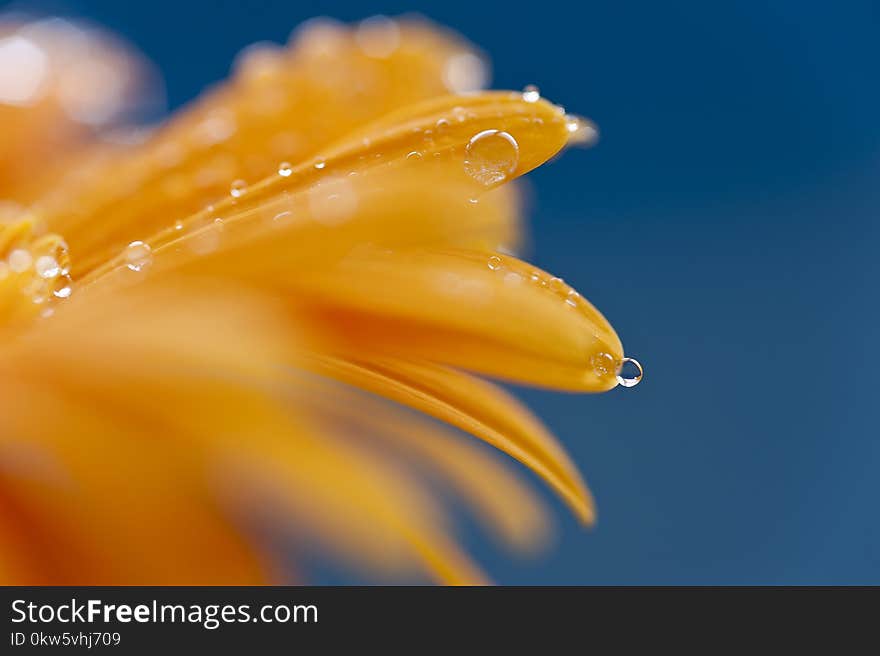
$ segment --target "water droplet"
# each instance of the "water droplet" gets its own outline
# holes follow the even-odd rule
[[[616,376],[617,382],[624,387],[634,387],[643,379],[643,367],[635,358],[624,357],[618,370]]]
[[[177,220],[174,225],[174,229],[178,231],[182,230],[184,226],[183,221],[181,220]]]
[[[32,257],[30,252],[24,249],[19,248],[11,251],[8,257],[8,265],[11,270],[16,273],[21,273],[29,269],[32,264]]]
[[[292,211],[281,211],[274,216],[273,220],[276,224],[280,224],[285,222],[292,217]]]
[[[615,372],[615,361],[612,355],[602,352],[591,355],[591,365],[596,376],[601,377],[607,376]]]
[[[406,157],[406,159],[411,160],[418,160],[422,159],[422,155],[420,152],[416,151],[411,151],[413,152],[408,153]]]
[[[53,294],[56,298],[63,299],[69,298],[72,292],[72,287],[70,283],[69,275],[64,285],[54,290]]]
[[[568,144],[583,147],[589,147],[595,145],[599,139],[599,132],[597,126],[592,122],[584,118],[572,115],[566,115],[566,128],[569,134]]]
[[[502,261],[500,257],[494,255],[488,258],[488,268],[492,270],[496,270],[500,269],[502,265]]]
[[[54,278],[61,274],[61,268],[55,258],[48,255],[44,255],[37,258],[34,264],[37,274],[44,279],[49,279]]]
[[[523,90],[522,97],[525,102],[533,103],[537,102],[540,98],[540,92],[537,86],[533,85],[527,85]]]
[[[436,121],[435,127],[438,133],[443,131],[450,126],[449,119],[441,118]]]
[[[488,186],[501,182],[516,170],[519,156],[519,148],[515,139],[506,132],[495,130],[486,130],[473,136],[466,147],[466,158],[464,162],[464,166],[466,173],[482,184]]]
[[[558,277],[551,277],[548,283],[549,286],[552,291],[558,294],[565,292],[568,288],[563,279]]]
[[[247,189],[247,184],[245,180],[237,179],[231,183],[230,189],[230,193],[232,197],[237,198],[241,197],[245,193]]]
[[[278,174],[283,177],[289,177],[292,172],[292,167],[290,163],[285,161],[280,163],[278,170]]]
[[[143,241],[132,241],[126,249],[125,258],[127,267],[133,271],[141,271],[151,263],[152,259],[152,254],[151,247]]]
[[[325,160],[323,158],[319,158],[315,161],[314,166],[314,168],[320,170],[325,168],[326,164]]]

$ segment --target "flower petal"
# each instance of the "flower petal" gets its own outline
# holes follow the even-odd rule
[[[64,235],[77,249],[77,267],[82,271],[94,266],[98,251],[115,248],[148,235],[229,196],[231,182],[240,179],[252,185],[277,173],[282,162],[299,164],[353,130],[396,108],[449,92],[443,75],[450,59],[465,55],[476,57],[473,48],[456,35],[436,29],[424,21],[413,20],[396,23],[397,45],[386,57],[371,56],[359,43],[358,32],[337,24],[320,23],[299,31],[289,49],[267,46],[249,50],[241,58],[233,80],[200,98],[140,146],[132,147],[60,180],[51,194],[39,200],[39,211],[49,228]]]
[[[278,364],[287,355],[288,325],[275,300],[227,288],[218,294],[210,285],[177,277],[170,288],[148,282],[122,294],[93,292],[69,299],[52,319],[38,324],[19,340],[3,342],[0,355],[0,437],[6,446],[16,439],[46,452],[79,492],[64,496],[49,488],[44,492],[0,475],[0,489],[13,499],[26,501],[27,523],[73,537],[56,542],[81,550],[94,569],[82,574],[103,582],[253,582],[260,573],[245,566],[254,559],[229,521],[229,508],[242,501],[242,490],[270,489],[288,522],[295,518],[299,536],[308,535],[337,547],[356,563],[379,566],[392,573],[420,566],[441,582],[483,582],[483,574],[446,538],[443,514],[417,482],[371,454],[333,447],[311,429],[308,420],[271,391],[289,383]],[[174,545],[144,565],[159,542]],[[51,553],[53,564],[63,568],[58,549]],[[67,520],[48,526],[57,512]],[[217,559],[199,556],[208,549]],[[39,406],[22,399],[40,399]]]
[[[164,91],[160,76],[147,60],[128,44],[100,29],[58,18],[22,22],[16,14],[0,14],[0,198],[29,202],[43,192],[48,182],[57,178],[67,170],[75,156],[96,141],[95,128],[106,128],[137,115],[156,113],[164,104]]]
[[[308,363],[317,371],[409,406],[461,429],[493,445],[528,466],[562,496],[582,522],[591,523],[595,515],[592,500],[578,472],[558,443],[535,417],[517,401],[495,386],[462,373],[434,365],[385,359],[365,362],[318,356]]]
[[[584,392],[602,392],[617,386],[615,375],[624,353],[614,329],[593,306],[562,281],[511,256],[473,252],[400,251],[351,255],[336,266],[302,272],[288,283],[293,297],[299,302],[298,315],[303,321],[314,323],[314,332],[346,354],[372,353],[434,361],[526,384]]]
[[[533,553],[546,543],[550,529],[548,513],[530,486],[519,479],[500,461],[461,436],[388,404],[384,399],[377,399],[320,377],[299,377],[293,390],[295,402],[322,417],[323,432],[330,436],[349,434],[352,442],[365,446],[391,448],[427,471],[434,473],[473,506],[485,524],[494,531],[501,542],[520,551]]]

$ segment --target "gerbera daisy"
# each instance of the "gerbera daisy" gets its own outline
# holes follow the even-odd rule
[[[489,443],[534,470],[586,524],[594,520],[593,502],[576,468],[538,419],[489,378],[576,392],[598,392],[636,383],[642,374],[600,312],[562,280],[517,258],[519,205],[512,182],[571,144],[592,141],[594,126],[540,97],[539,91],[485,92],[486,60],[462,39],[419,20],[379,18],[349,28],[324,19],[298,29],[287,47],[259,45],[243,52],[231,79],[155,129],[83,146],[82,118],[63,110],[61,63],[75,60],[69,53],[49,52],[27,23],[0,30],[0,53],[36,68],[39,83],[28,86],[26,74],[0,78],[1,189],[6,196],[0,230],[0,579],[11,584],[208,584],[307,580],[307,574],[272,556],[279,535],[304,552],[318,549],[387,581],[421,575],[442,583],[475,583],[487,580],[458,544],[438,488],[449,487],[463,497],[504,544],[526,552],[543,544],[548,517],[538,498],[504,463],[449,426]],[[124,80],[138,79],[137,57],[91,33],[90,70],[128,72]],[[98,84],[92,91],[128,99],[132,93]]]

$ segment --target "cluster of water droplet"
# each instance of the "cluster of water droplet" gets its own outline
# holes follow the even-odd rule
[[[574,289],[558,277],[550,276],[537,268],[528,268],[520,262],[506,263],[501,255],[492,255],[486,260],[489,269],[503,275],[505,283],[514,285],[525,284],[532,284],[546,290],[561,300],[568,308],[585,313],[593,311],[592,306]],[[642,366],[634,359],[626,357],[619,361],[610,354],[601,351],[591,357],[590,366],[597,377],[616,376],[617,382],[624,387],[632,387],[639,383],[642,377]]]
[[[48,236],[30,243],[23,243],[12,247],[0,261],[0,281],[13,277],[17,280],[20,292],[34,304],[47,306],[43,313],[46,317],[53,312],[48,302],[58,299],[66,299],[71,295],[73,283],[69,271],[70,262],[67,246],[62,239],[52,236]]]

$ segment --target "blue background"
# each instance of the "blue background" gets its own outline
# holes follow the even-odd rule
[[[504,5],[446,0],[413,5],[389,2],[106,2],[37,5],[91,18],[125,35],[156,61],[166,77],[172,107],[192,99],[204,85],[224,77],[236,52],[254,40],[284,41],[295,24],[317,14],[348,20],[415,10],[458,30],[489,52],[494,64],[493,87],[518,89],[535,82],[545,96],[597,121],[603,138],[594,150],[575,150],[530,176],[535,191],[532,260],[574,284],[610,318],[631,354],[643,360],[647,374],[639,388],[586,397],[527,391],[521,393],[564,441],[585,472],[599,502],[600,520],[595,530],[584,531],[558,506],[561,530],[557,546],[543,560],[516,562],[470,533],[467,540],[499,583],[718,584],[880,583],[880,444],[877,427],[877,220],[880,209],[880,6],[875,2],[774,1],[733,3],[625,1]]]

